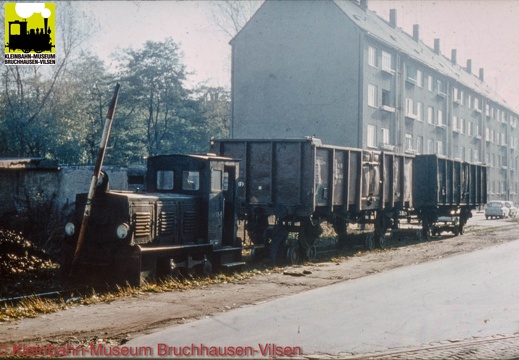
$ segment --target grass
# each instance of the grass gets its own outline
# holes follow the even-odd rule
[[[122,297],[135,297],[153,293],[160,293],[180,291],[184,291],[196,288],[201,288],[217,284],[236,283],[257,275],[266,275],[273,272],[281,272],[280,268],[263,268],[259,267],[251,267],[243,271],[229,274],[220,273],[207,276],[199,276],[169,277],[157,282],[152,282],[144,281],[140,287],[124,286],[118,286],[109,290],[97,291],[94,289],[85,290],[83,294],[78,293],[72,294],[67,298],[60,297],[52,299],[31,296],[16,302],[6,303],[0,308],[0,322],[8,322],[28,318],[33,318],[45,314],[51,313],[80,305],[91,305],[99,303],[108,303],[116,300]]]

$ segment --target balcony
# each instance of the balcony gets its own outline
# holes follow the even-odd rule
[[[379,147],[381,150],[394,152],[395,148],[395,145],[393,145],[385,143],[381,143],[379,146]]]
[[[387,67],[383,66],[381,69],[383,72],[392,76],[395,75],[395,70],[389,67]]]
[[[407,119],[416,120],[418,119],[418,115],[416,114],[410,113],[406,113],[405,116]]]
[[[396,111],[395,107],[394,107],[391,105],[383,105],[379,108],[382,110],[389,113],[394,113]]]

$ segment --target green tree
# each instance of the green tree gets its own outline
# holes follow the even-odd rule
[[[121,78],[122,91],[120,102],[124,108],[124,120],[115,125],[127,136],[126,144],[134,148],[133,154],[138,154],[139,157],[155,155],[178,150],[189,151],[191,142],[196,139],[197,135],[203,125],[203,119],[200,115],[198,104],[190,99],[190,91],[182,84],[186,77],[186,69],[181,59],[182,55],[177,44],[170,37],[161,42],[147,41],[141,49],[126,49],[120,58],[121,64],[119,77]],[[140,159],[134,158],[127,160],[136,161]]]

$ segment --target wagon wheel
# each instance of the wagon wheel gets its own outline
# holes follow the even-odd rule
[[[310,218],[303,220],[302,219],[298,238],[300,244],[303,249],[307,249],[314,245],[315,241],[322,233],[322,229],[319,222],[313,222]]]
[[[310,247],[306,250],[306,255],[308,259],[312,261],[316,259],[317,255],[317,251],[315,245],[314,245]]]
[[[458,236],[460,233],[459,225],[458,227],[457,224],[454,228],[454,232],[453,230],[454,236]]]
[[[300,258],[299,247],[295,246],[291,247],[289,247],[287,251],[287,259],[291,264],[295,264],[299,263]]]
[[[387,246],[387,239],[385,234],[381,234],[377,236],[377,246],[381,249],[385,249]]]
[[[373,232],[371,232],[367,234],[365,240],[365,245],[367,250],[372,251],[375,249],[375,237]]]

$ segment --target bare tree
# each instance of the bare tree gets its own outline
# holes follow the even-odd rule
[[[216,1],[212,2],[212,15],[216,25],[224,32],[232,38],[236,35],[251,18],[258,9],[263,4],[263,0],[227,0],[223,1]]]

